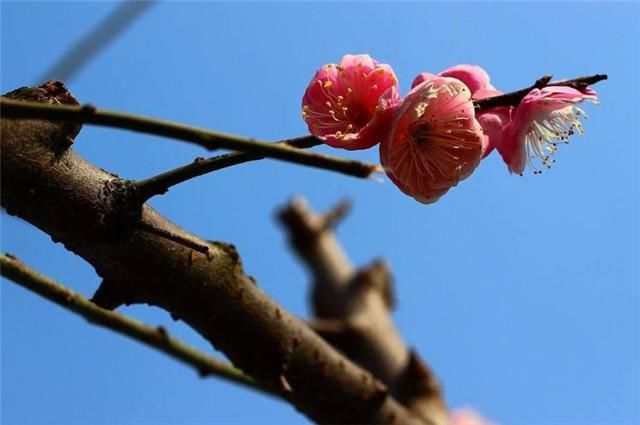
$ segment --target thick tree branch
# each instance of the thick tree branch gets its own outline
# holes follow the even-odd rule
[[[0,254],[0,272],[2,276],[31,291],[85,318],[93,324],[115,331],[156,349],[183,363],[196,369],[201,376],[216,376],[258,391],[265,391],[251,378],[245,375],[241,371],[226,363],[208,355],[170,336],[163,327],[152,327],[119,313],[101,308],[81,295],[43,275],[39,273],[9,254]]]
[[[289,162],[333,171],[361,178],[368,178],[373,173],[382,171],[379,166],[302,150],[283,143],[267,143],[244,137],[212,131],[148,117],[98,109],[89,105],[80,106],[57,104],[47,104],[19,101],[3,98],[0,102],[2,117],[9,118],[42,119],[79,124],[94,124],[131,130],[195,143],[208,149],[224,148]]]
[[[308,417],[320,423],[350,423],[413,424],[424,423],[389,396],[386,386],[335,350],[307,326],[265,295],[244,272],[239,256],[233,246],[219,242],[206,242],[176,226],[145,204],[131,223],[121,216],[123,185],[121,179],[87,162],[67,146],[74,135],[67,126],[49,121],[2,119],[0,137],[2,152],[0,168],[2,181],[1,203],[8,213],[22,218],[39,228],[93,265],[97,273],[126,299],[158,306],[184,321],[229,357],[233,364],[255,379],[258,384],[269,391],[279,393]],[[190,249],[139,229],[138,221],[210,247],[208,255],[196,254]],[[19,96],[24,99],[74,103],[74,98],[57,85],[22,91]]]
[[[279,215],[294,250],[309,269],[314,281],[312,291],[312,301],[317,318],[310,322],[311,326],[329,342],[384,382],[393,396],[417,415],[432,423],[446,425],[449,419],[446,407],[436,378],[419,356],[407,347],[393,323],[390,311],[394,304],[394,299],[390,272],[384,262],[377,261],[359,270],[355,270],[336,238],[332,228],[346,213],[349,204],[342,203],[324,215],[314,214],[303,200],[298,199],[283,208]]]

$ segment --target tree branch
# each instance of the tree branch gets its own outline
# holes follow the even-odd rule
[[[99,109],[89,105],[79,106],[18,101],[4,98],[0,100],[1,115],[6,118],[41,119],[70,123],[81,124],[85,123],[126,129],[195,143],[208,149],[224,148],[276,159],[284,161],[333,171],[356,177],[367,178],[373,173],[382,171],[379,166],[307,151],[295,148],[283,143],[270,143],[260,142],[254,139],[188,126],[177,123],[142,116]]]
[[[85,318],[92,323],[129,337],[158,350],[183,363],[196,369],[201,376],[216,376],[261,392],[266,392],[253,379],[245,375],[241,371],[226,363],[208,355],[170,336],[163,327],[152,327],[122,314],[101,308],[81,295],[43,275],[39,273],[9,254],[0,254],[0,274],[4,277],[25,288]]]
[[[609,78],[606,74],[596,74],[589,76],[579,77],[567,80],[550,81],[553,76],[547,75],[542,77],[529,87],[519,90],[501,95],[474,101],[475,107],[477,111],[484,110],[500,106],[517,106],[524,97],[533,89],[540,89],[549,86],[566,86],[578,89],[582,89]]]
[[[214,346],[224,352],[232,362],[268,391],[280,394],[299,410],[313,420],[321,423],[380,424],[425,424],[390,396],[386,386],[334,349],[307,326],[265,295],[244,272],[239,255],[232,245],[219,242],[206,242],[178,227],[147,205],[142,206],[138,220],[209,247],[209,255],[194,255],[191,249],[141,230],[136,226],[116,226],[117,221],[110,220],[121,201],[117,177],[89,163],[68,147],[68,140],[74,136],[65,125],[48,121],[3,119],[1,123],[0,141],[2,149],[0,171],[2,180],[1,203],[9,214],[19,216],[42,230],[93,265],[97,273],[126,299],[151,304],[164,309],[196,330]],[[43,86],[22,91],[21,98],[72,102],[76,100],[60,87]]]
[[[233,152],[216,156],[207,159],[197,158],[191,163],[168,171],[146,179],[134,181],[133,184],[138,192],[141,202],[144,202],[156,195],[160,195],[166,193],[171,187],[196,177],[224,168],[240,164],[245,162],[264,159],[264,156],[249,153],[237,152]],[[276,144],[286,145],[295,148],[309,148],[321,144],[321,141],[312,136],[306,136],[278,142]]]
[[[384,262],[378,260],[359,270],[355,270],[336,238],[332,228],[348,212],[348,203],[340,203],[326,214],[318,215],[312,212],[303,200],[297,198],[281,210],[279,217],[294,251],[308,268],[313,279],[312,298],[316,318],[310,322],[311,326],[330,343],[384,382],[389,388],[392,395],[413,412],[429,422],[440,425],[448,425],[449,417],[437,379],[416,352],[407,347],[393,323],[390,310],[395,305],[390,271]]]

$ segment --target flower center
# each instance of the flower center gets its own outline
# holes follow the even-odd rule
[[[564,108],[553,111],[540,120],[536,120],[532,121],[525,135],[525,143],[527,159],[527,163],[533,170],[534,174],[540,174],[542,171],[535,166],[534,161],[539,160],[545,168],[550,169],[552,165],[557,160],[550,158],[557,152],[559,144],[569,144],[569,137],[573,135],[577,131],[581,136],[584,132],[580,118],[581,115],[588,118],[584,111],[575,106],[571,105]]]

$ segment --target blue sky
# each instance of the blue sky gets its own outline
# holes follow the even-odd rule
[[[502,425],[628,425],[640,423],[640,196],[639,147],[640,4],[636,3],[197,3],[157,4],[82,70],[68,85],[81,101],[269,140],[307,134],[300,116],[300,98],[316,68],[347,53],[368,53],[395,68],[404,93],[419,71],[438,71],[457,63],[481,64],[491,75],[493,84],[505,91],[522,88],[548,72],[561,79],[594,73],[608,73],[611,79],[598,85],[600,106],[587,105],[586,135],[561,148],[555,168],[540,175],[510,176],[497,154],[486,159],[476,172],[437,203],[426,207],[403,195],[388,181],[381,184],[272,161],[244,165],[192,180],[150,203],[184,227],[204,237],[236,243],[247,270],[270,295],[296,314],[307,316],[308,275],[287,250],[285,239],[274,219],[274,211],[294,195],[304,195],[315,208],[323,209],[348,196],[356,207],[339,229],[339,238],[357,265],[381,256],[389,260],[395,275],[399,304],[394,316],[406,340],[420,351],[442,379],[450,406],[471,406]],[[304,424],[308,421],[288,405],[214,379],[201,380],[189,369],[156,352],[88,323],[10,283],[1,283],[2,354],[2,424]],[[77,40],[112,10],[114,3],[1,3],[1,91],[31,84]],[[109,129],[85,126],[74,147],[93,162],[126,178],[143,178],[207,153],[185,143]],[[92,268],[34,227],[2,213],[2,249],[89,296],[99,281]],[[213,351],[198,335],[156,308],[130,307],[122,310],[151,324],[163,324],[174,334],[209,352]],[[321,148],[325,152],[377,162],[377,150],[345,152]]]

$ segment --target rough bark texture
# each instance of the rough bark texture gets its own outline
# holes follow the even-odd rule
[[[267,388],[280,394],[311,419],[320,423],[424,423],[389,395],[385,385],[335,350],[304,323],[287,312],[264,294],[244,272],[239,256],[233,245],[220,242],[206,242],[180,228],[149,207],[133,208],[135,196],[128,182],[89,163],[69,148],[80,127],[46,121],[3,119],[0,137],[2,151],[1,166],[2,188],[1,203],[8,213],[22,218],[49,234],[54,242],[61,242],[67,248],[92,264],[105,283],[97,294],[113,307],[121,302],[150,304],[161,307],[192,327],[230,358],[232,362]],[[63,103],[77,103],[60,83],[48,83],[39,88],[14,91],[7,97]],[[195,252],[186,246],[142,229],[140,222],[210,248],[207,254]]]
[[[406,346],[392,320],[391,313],[394,303],[392,276],[386,262],[378,260],[358,270],[354,268],[335,236],[332,226],[349,210],[345,203],[324,215],[314,214],[303,200],[297,199],[281,210],[280,220],[286,230],[293,249],[308,268],[313,279],[312,300],[317,319],[311,325],[330,343],[342,351],[345,355],[370,371],[389,387],[391,395],[423,419],[439,425],[448,424],[448,416],[438,381],[418,354]]]

